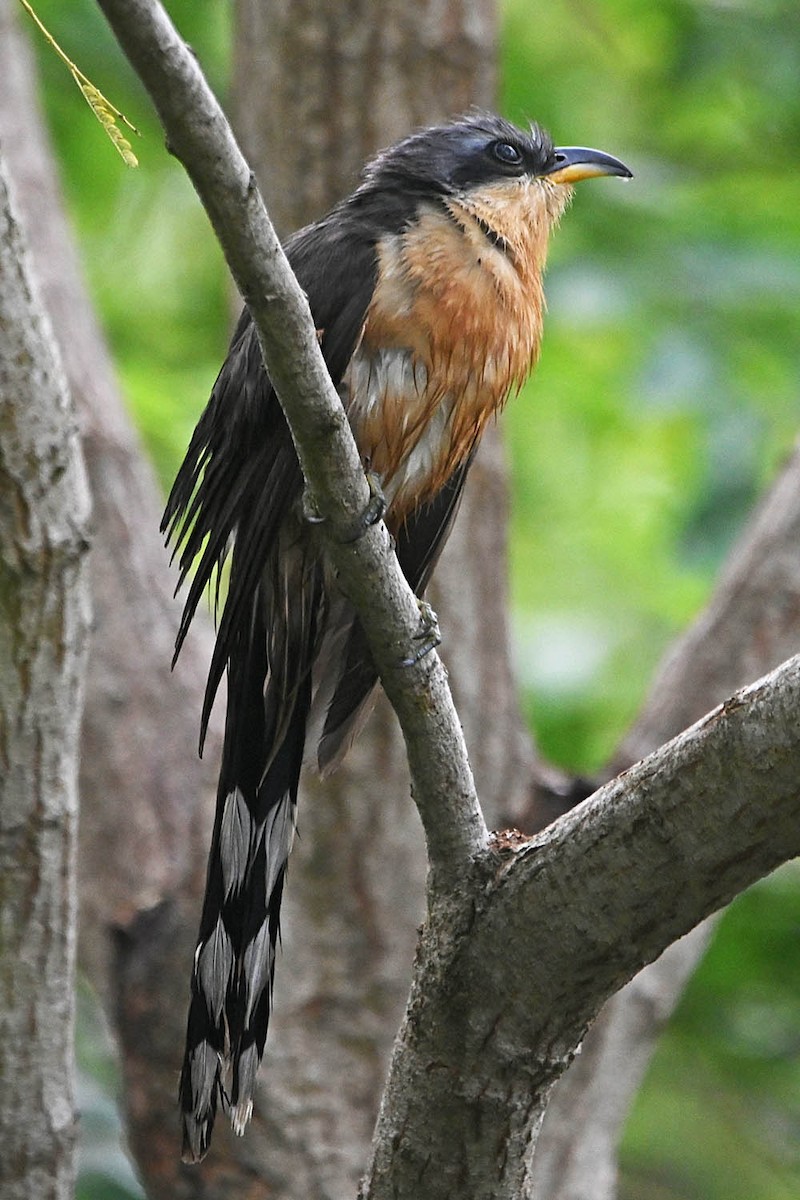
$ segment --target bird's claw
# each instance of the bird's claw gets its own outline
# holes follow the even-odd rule
[[[346,531],[343,537],[340,533],[340,540],[344,543],[354,542],[364,535],[368,529],[379,522],[383,517],[387,508],[387,502],[378,475],[371,470],[367,468],[366,475],[370,495],[368,502],[360,514],[353,520],[350,531]]]
[[[420,626],[418,631],[414,636],[414,641],[420,643],[412,654],[401,661],[400,665],[405,668],[413,666],[420,662],[425,656],[437,648],[441,643],[442,639],[437,616],[429,603],[424,600],[417,600],[420,612]]]
[[[387,502],[377,475],[368,469],[366,475],[370,494],[368,502],[362,511],[347,525],[337,531],[337,540],[343,544],[348,544],[356,541],[366,533],[368,529],[379,522],[386,512]],[[307,488],[302,497],[302,516],[309,524],[316,525],[324,523],[326,518],[318,512],[315,502]]]
[[[301,503],[302,518],[309,524],[314,525],[324,524],[326,518],[318,512],[313,495],[306,486],[302,494]]]

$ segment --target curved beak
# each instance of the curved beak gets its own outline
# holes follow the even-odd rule
[[[581,180],[598,176],[618,176],[632,179],[632,173],[620,160],[600,150],[578,147],[557,147],[554,151],[554,159],[553,166],[543,174],[551,181],[560,184],[572,184]]]

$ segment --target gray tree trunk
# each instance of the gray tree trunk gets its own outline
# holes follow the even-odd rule
[[[237,132],[248,158],[260,174],[272,220],[282,236],[318,217],[336,200],[352,190],[363,162],[378,148],[395,140],[416,126],[451,117],[473,106],[493,107],[497,70],[497,6],[495,0],[334,0],[235,0],[235,40],[231,98]]]
[[[0,158],[0,1081],[0,1192],[5,1200],[69,1200],[73,1193],[75,1132],[73,1046],[76,891],[75,867],[79,730],[89,623],[88,541],[89,494],[71,402],[51,330],[30,272],[27,250],[13,209],[4,162]]]
[[[75,401],[92,496],[94,533],[90,569],[94,613],[80,769],[82,807],[79,834],[79,964],[103,998],[124,1057],[129,1141],[151,1195],[194,1196],[200,1180],[180,1164],[176,1093],[192,960],[215,792],[214,764],[221,748],[221,720],[214,715],[204,763],[197,758],[198,716],[213,635],[208,623],[198,620],[174,673],[169,666],[181,604],[173,598],[174,581],[158,531],[163,498],[126,410],[82,274],[38,104],[35,63],[18,24],[15,0],[0,0],[0,136],[14,181],[35,267]],[[230,1172],[235,1179],[242,1169],[232,1157]]]

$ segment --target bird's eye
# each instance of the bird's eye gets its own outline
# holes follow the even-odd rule
[[[505,165],[512,166],[518,166],[522,161],[522,154],[518,148],[507,142],[500,141],[494,143],[492,147],[492,153],[497,160]]]

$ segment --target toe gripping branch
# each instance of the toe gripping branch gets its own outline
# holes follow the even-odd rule
[[[378,523],[385,515],[387,503],[379,478],[367,465],[366,475],[370,496],[365,508],[347,524],[337,530],[337,540],[342,544],[350,544],[362,537],[370,527]],[[400,661],[400,666],[404,668],[412,667],[440,645],[442,640],[437,615],[427,601],[418,598],[420,621],[418,630],[413,637],[415,647],[412,653]],[[305,521],[313,525],[323,524],[327,519],[317,511],[311,492],[307,488],[302,495],[302,514]]]
[[[417,644],[412,654],[401,661],[400,666],[406,668],[414,666],[441,644],[442,639],[437,616],[429,603],[422,599],[417,599],[420,613],[420,623],[419,628],[413,640]]]
[[[385,496],[382,490],[379,477],[367,468],[366,477],[370,494],[369,500],[364,508],[357,516],[337,530],[337,540],[342,544],[350,544],[360,539],[368,529],[379,522],[386,512],[387,504]],[[307,489],[303,492],[302,509],[304,519],[314,526],[325,522],[326,518],[317,511],[313,498]]]

